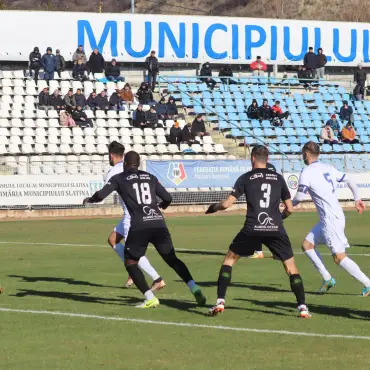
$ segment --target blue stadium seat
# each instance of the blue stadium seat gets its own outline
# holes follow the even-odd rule
[[[242,120],[248,120],[248,117],[246,113],[244,112],[240,113],[239,114],[239,119]]]
[[[253,137],[249,136],[245,136],[245,143],[248,145],[252,145],[256,144],[256,139]]]
[[[308,128],[307,130],[307,134],[310,136],[315,136],[316,134],[316,130],[312,128]]]
[[[205,98],[203,100],[203,104],[206,106],[213,106],[214,104],[215,103],[211,100],[213,99]]]
[[[261,128],[254,128],[253,131],[254,136],[259,137],[260,137],[260,138],[264,136],[264,134]]]
[[[370,152],[370,144],[364,144],[364,149],[366,152]]]
[[[212,95],[211,92],[207,91],[204,91],[203,93],[202,91],[202,95],[203,99],[209,98],[210,99],[214,97]]]
[[[221,107],[224,103],[223,99],[221,98],[215,98],[214,101],[214,105],[217,106],[221,105]]]
[[[301,151],[301,146],[296,144],[292,144],[290,147],[290,151],[293,153],[300,153]]]
[[[252,127],[255,128],[260,128],[261,126],[260,122],[257,120],[252,120],[251,123]]]
[[[342,145],[338,144],[334,144],[333,146],[333,150],[335,153],[339,153],[343,152],[343,148]]]
[[[311,136],[311,134],[308,138],[308,141],[312,141],[318,144],[320,143],[320,142],[317,136]]]
[[[360,153],[364,151],[363,145],[361,144],[354,144],[353,146],[353,150],[358,153]]]
[[[235,99],[243,99],[244,97],[244,96],[241,92],[237,91],[239,92],[234,92],[233,94]]]
[[[360,139],[361,143],[366,144],[370,142],[369,137],[367,135],[364,135],[360,136]]]
[[[264,135],[268,137],[271,137],[276,136],[275,131],[271,128],[264,128]]]
[[[355,171],[360,172],[364,170],[363,164],[362,161],[358,160],[356,160],[354,164],[354,167]]]
[[[231,136],[236,137],[242,137],[243,135],[242,136],[242,132],[241,130],[236,128],[232,128],[231,131]]]
[[[321,150],[324,153],[329,153],[333,151],[332,146],[329,144],[323,144]]]
[[[278,143],[283,144],[287,144],[288,142],[288,141],[287,137],[283,136],[278,136],[277,139],[278,139]]]
[[[219,122],[218,126],[220,130],[226,130],[230,128],[229,123],[226,121],[219,121]]]
[[[288,140],[289,144],[297,144],[298,142],[298,138],[295,136],[288,136]]]
[[[299,136],[298,139],[300,144],[304,145],[304,144],[308,142],[308,138],[305,136]]]
[[[366,160],[365,163],[365,168],[366,170],[370,170],[370,160]]]
[[[244,128],[251,129],[252,127],[250,122],[245,120],[242,120],[240,123],[241,128]]]
[[[285,131],[284,129],[280,127],[276,127],[275,130],[276,135],[278,136],[285,135]]]
[[[226,113],[226,109],[222,106],[217,106],[216,105],[215,110],[218,114],[221,113],[225,114]]]
[[[271,124],[269,120],[263,120],[261,124],[263,126],[261,127],[267,128],[271,128]]]
[[[233,106],[235,105],[234,101],[230,98],[227,98],[224,100],[224,104],[227,105]]]
[[[280,144],[280,151],[283,153],[288,153],[290,150],[289,146],[285,144]]]
[[[286,135],[291,136],[295,135],[295,131],[291,128],[286,128],[285,133],[286,131]]]
[[[307,135],[307,131],[303,128],[297,128],[296,131],[296,135],[299,136],[305,136]]]
[[[229,120],[238,121],[239,119],[238,115],[235,113],[230,112],[229,114],[228,112],[228,116]]]

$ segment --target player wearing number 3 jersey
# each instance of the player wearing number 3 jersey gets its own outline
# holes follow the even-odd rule
[[[210,206],[206,213],[212,213],[229,208],[242,195],[246,195],[247,207],[247,217],[243,228],[234,239],[225,257],[219,273],[216,305],[209,312],[211,316],[224,311],[226,291],[231,279],[232,267],[241,256],[251,256],[255,250],[260,249],[263,244],[267,246],[273,254],[275,258],[281,260],[289,277],[292,291],[295,295],[297,300],[299,316],[303,318],[310,317],[305,301],[305,294],[302,279],[296,266],[290,242],[282,222],[283,217],[288,217],[293,210],[292,202],[290,198],[290,193],[284,180],[281,175],[266,168],[268,157],[268,149],[264,146],[260,145],[253,148],[251,158],[253,170],[239,177],[232,192],[226,200]],[[281,199],[286,207],[282,215],[279,209]]]
[[[350,178],[348,175],[337,170],[333,166],[321,163],[318,160],[320,153],[320,148],[315,142],[309,142],[304,145],[302,152],[303,159],[307,167],[301,172],[298,191],[293,201],[294,206],[306,199],[306,194],[310,195],[318,211],[320,219],[319,223],[315,225],[306,237],[303,243],[302,247],[305,253],[309,258],[314,266],[323,277],[323,282],[319,292],[323,293],[335,286],[336,282],[327,270],[318,251],[314,248],[318,244],[326,244],[330,250],[336,263],[364,285],[362,295],[366,296],[370,295],[370,279],[360,270],[359,266],[346,255],[345,251],[349,246],[348,241],[345,235],[345,217],[336,195],[336,191],[337,183],[343,182],[347,184],[354,196],[356,208],[360,214],[364,211],[365,206],[360,197],[355,183]]]

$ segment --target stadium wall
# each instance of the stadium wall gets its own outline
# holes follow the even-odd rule
[[[171,63],[201,63],[208,61],[215,63],[223,63],[248,64],[259,55],[269,64],[301,64],[308,47],[323,48],[331,66],[353,66],[361,62],[370,63],[370,23],[324,22],[293,20],[191,16],[176,16],[137,14],[111,14],[54,12],[0,11],[0,34],[12,36],[2,40],[0,60],[27,61],[29,54],[37,44],[42,52],[49,46],[60,49],[66,59],[70,59],[77,46],[82,43],[88,55],[96,46],[107,60],[113,57],[122,62],[143,62],[153,48],[162,62]]]

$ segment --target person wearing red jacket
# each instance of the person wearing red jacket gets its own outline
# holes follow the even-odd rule
[[[289,115],[289,112],[283,112],[280,106],[280,101],[275,101],[275,104],[271,107],[272,115],[272,124],[275,126],[282,126],[283,124],[282,118],[283,120],[283,118],[287,119]]]
[[[252,75],[255,76],[264,76],[264,73],[267,69],[267,65],[262,61],[260,56],[257,56],[257,60],[252,63],[251,63],[250,67],[252,71]]]

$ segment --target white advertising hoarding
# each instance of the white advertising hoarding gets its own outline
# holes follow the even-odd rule
[[[14,176],[0,176],[0,206],[14,206],[21,205],[25,206],[40,205],[81,205],[84,198],[91,196],[96,191],[101,189],[104,184],[102,176],[73,176],[68,175],[64,176],[41,175],[27,176],[18,175]]]
[[[331,22],[253,18],[190,16],[175,16],[144,14],[109,14],[66,12],[0,11],[0,35],[12,35],[1,39],[0,60],[17,60],[28,61],[29,54],[35,46],[39,46],[41,54],[45,52],[47,47],[58,48],[67,60],[71,60],[72,55],[79,44],[83,45],[88,55],[96,46],[108,61],[113,57],[119,61],[134,62],[143,62],[153,48],[156,52],[161,62],[171,62],[200,63],[208,61],[222,63],[249,63],[259,55],[269,64],[301,64],[309,46],[314,47],[315,51],[321,46],[329,61],[329,65],[344,65],[353,66],[361,62],[368,63],[370,59],[370,23]]]

